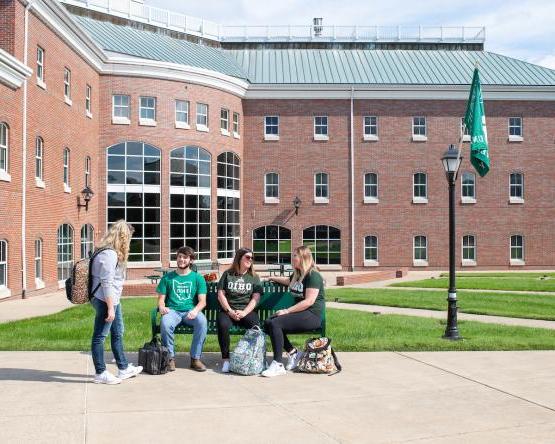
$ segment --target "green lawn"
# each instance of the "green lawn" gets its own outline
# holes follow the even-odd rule
[[[347,310],[335,310],[329,309],[327,313],[328,334],[333,340],[334,347],[339,351],[425,351],[448,350],[526,350],[555,349],[555,331],[520,327],[512,327],[460,321],[459,328],[464,340],[452,342],[440,339],[446,327],[444,322],[433,319],[390,315],[386,316]],[[70,308],[57,314],[9,323],[0,324],[0,350],[65,350],[88,351],[90,347],[90,337],[92,329],[93,311],[90,306],[85,305]],[[151,298],[127,298],[122,301],[126,326],[125,339],[126,351],[136,351],[149,337],[149,309],[154,305]],[[178,352],[188,350],[190,338],[179,335],[177,339]],[[210,335],[205,347],[205,351],[219,351],[215,335]],[[294,342],[300,346],[305,336],[296,337]]]
[[[555,292],[555,278],[551,278],[542,280],[540,278],[544,274],[539,274],[535,276],[531,276],[527,273],[519,273],[519,275],[515,275],[508,273],[503,276],[499,274],[488,275],[479,277],[475,274],[469,276],[461,274],[457,275],[456,284],[457,289],[483,289],[513,291],[538,291]],[[441,278],[407,282],[403,282],[392,284],[393,287],[443,288],[448,288],[448,277],[441,277]]]
[[[544,277],[555,278],[555,272],[524,272],[509,271],[505,272],[470,272],[456,273],[457,278],[460,277],[492,277],[509,278],[513,277],[524,278],[537,278]],[[447,273],[441,273],[440,276],[443,277],[447,277],[450,275]]]
[[[457,291],[459,311],[467,313],[482,314],[536,319],[555,320],[555,296],[547,294],[488,293]],[[447,304],[446,300],[447,296],[447,291],[398,290],[392,289],[373,289],[345,288],[343,289],[331,289],[326,292],[327,299],[333,301],[337,298],[339,302],[353,303],[439,310],[446,310]]]

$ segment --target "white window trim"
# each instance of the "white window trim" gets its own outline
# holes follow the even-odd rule
[[[240,139],[240,135],[238,133],[234,132],[233,133],[233,137],[236,139]]]
[[[328,204],[329,202],[329,196],[330,192],[329,187],[329,174],[324,172],[318,172],[313,175],[313,189],[314,203],[317,204]],[[316,192],[317,186],[321,186],[324,184],[317,184],[316,182],[316,178],[317,174],[325,174],[327,179],[326,188],[327,186],[328,197],[318,197],[316,196]]]
[[[157,125],[157,121],[153,119],[151,119],[139,118],[139,125],[141,126],[145,126],[156,127]]]
[[[461,204],[476,204],[477,201],[476,198],[474,198],[466,196],[461,196]]]
[[[239,113],[233,112],[232,117],[232,127],[233,137],[237,139],[240,139],[239,129],[240,127],[240,120]],[[237,130],[239,131],[235,131],[235,116],[237,116]]]
[[[265,196],[264,201],[264,203],[269,204],[279,204],[280,202],[280,198],[273,197],[269,197]]]
[[[415,142],[426,142],[428,139],[429,138],[425,135],[417,135],[413,134],[412,137],[412,141]]]
[[[523,142],[523,140],[524,140],[522,136],[514,135],[509,135],[508,140],[508,141],[512,143],[515,142]]]
[[[428,262],[427,260],[417,259],[413,259],[413,266],[416,267],[425,267],[429,266]]]
[[[126,117],[118,116],[112,116],[112,124],[119,125],[129,125],[130,123],[130,119]]]
[[[226,136],[230,136],[230,132],[229,131],[222,128],[220,128],[221,135]]]
[[[37,177],[35,177],[35,183],[37,188],[45,189],[46,186],[44,181],[41,179]]]
[[[279,204],[280,202],[280,196],[279,198],[280,190],[280,180],[279,173],[278,173],[274,171],[271,171],[264,174],[264,203],[271,204]],[[267,175],[270,174],[276,174],[278,177],[278,181],[277,185],[278,191],[278,197],[270,197],[266,196],[266,190],[268,185],[267,182]],[[271,185],[275,186],[275,183]]]
[[[525,265],[525,261],[520,259],[510,259],[510,265],[513,266],[523,266]]]
[[[66,96],[64,96],[64,101],[68,106],[72,106],[72,100]]]
[[[280,139],[280,138],[279,134],[264,134],[264,140],[267,141],[279,141]]]
[[[379,261],[372,260],[368,260],[364,259],[364,266],[367,267],[375,267],[379,266]]]
[[[413,236],[413,249],[412,253],[413,259],[413,266],[416,267],[424,267],[428,266],[428,248],[429,246],[427,236],[421,235]],[[426,240],[425,246],[427,259],[414,259],[416,246],[415,242],[417,236],[421,236],[423,236]]]
[[[7,171],[0,169],[0,181],[11,182],[11,173],[10,175]]]
[[[524,198],[520,197],[516,197],[510,196],[509,200],[509,204],[515,204],[519,205],[524,204]]]
[[[47,86],[45,82],[39,78],[37,78],[37,85],[44,90],[47,90]]]
[[[71,70],[65,66],[64,71],[64,99],[65,103],[69,105],[70,106],[72,105],[71,94],[71,75],[72,77]],[[68,74],[68,80],[66,84],[65,78],[66,71]],[[67,84],[69,95],[66,95],[66,86]]]
[[[413,197],[412,202],[414,204],[427,204],[428,202],[428,198],[426,197]]]
[[[221,135],[228,136],[230,136],[230,110],[227,108],[221,108],[220,115],[220,131]],[[222,118],[221,113],[223,111],[227,111],[227,118],[225,119]],[[226,121],[227,123],[227,129],[221,127],[222,121]]]
[[[377,241],[377,244],[378,260],[368,259],[365,258],[366,246],[366,237],[370,236],[374,236],[373,235],[363,236],[363,265],[366,267],[375,267],[379,266],[379,241],[377,240],[377,236],[375,236]]]
[[[365,134],[364,133],[363,138],[364,141],[373,142],[379,141],[379,136],[377,135],[367,134]]]
[[[509,253],[510,265],[513,266],[524,266],[525,264],[525,260],[523,259],[513,259],[511,258],[512,248],[511,238],[514,236],[520,236],[522,239],[522,249],[523,257],[525,257],[525,241],[524,236],[517,233],[518,234],[513,234],[509,236]]]
[[[0,298],[6,298],[11,296],[11,290],[7,287],[3,286],[0,286]]]
[[[460,247],[461,261],[462,266],[468,267],[477,265],[477,263],[476,259],[465,259],[463,258],[464,252],[464,237],[467,236],[473,236],[475,240],[477,236],[470,234],[462,235]],[[477,257],[476,244],[474,244],[473,249],[474,247],[475,257]]]
[[[198,124],[197,122],[196,126],[196,130],[202,132],[209,132],[209,128],[206,125],[202,124]]]
[[[462,259],[462,266],[465,267],[472,267],[477,266],[477,262],[474,260],[466,259]]]
[[[363,200],[364,204],[375,204],[379,203],[379,199],[378,197],[368,196],[365,195],[366,187],[366,175],[369,174],[375,174],[376,176],[376,184],[377,194],[379,197],[379,184],[378,175],[377,173],[369,172],[365,172],[363,176]]]
[[[69,193],[67,194],[71,193],[71,186],[68,186],[65,182],[64,184],[64,193]]]
[[[363,134],[363,140],[366,141],[370,141],[372,142],[379,141],[378,122],[378,118],[377,116],[367,115],[368,116],[363,116],[362,122]],[[365,120],[366,122],[366,117],[375,117],[376,121],[376,134],[366,134],[365,131],[367,124],[366,126]]]
[[[175,128],[180,129],[190,129],[190,127],[189,123],[180,121],[175,121]]]
[[[523,137],[523,121],[522,117],[516,116],[510,116],[507,120],[507,124],[508,124],[507,128],[508,132],[508,142],[512,143],[513,142],[521,142],[524,140]],[[521,135],[510,135],[510,127],[511,129],[510,120],[513,119],[517,119],[517,117],[520,121],[520,131]]]
[[[314,134],[314,140],[317,141],[327,141],[329,140],[329,136],[328,135],[320,134]]]
[[[133,269],[148,268],[157,267],[161,267],[162,265],[161,261],[153,261],[135,262],[131,262],[131,261],[127,263],[127,268]]]
[[[329,116],[323,115],[319,116],[314,116],[313,121],[313,140],[318,141],[328,141],[329,139]],[[316,123],[316,118],[323,118],[325,117],[326,119],[326,124],[325,126],[326,130],[326,134],[317,134],[316,131],[317,124]],[[324,127],[324,125],[323,125],[319,125],[317,126]]]
[[[280,117],[275,115],[267,115],[269,116],[264,116],[264,122],[263,120],[264,130],[264,140],[267,141],[275,141],[279,140],[280,126]],[[271,125],[273,126],[277,126],[278,133],[276,134],[270,134],[266,133],[267,126],[266,121],[266,119],[271,117],[273,117],[277,118],[277,125]]]
[[[428,140],[427,135],[428,134],[427,127],[427,120],[425,116],[413,116],[412,119],[412,141],[415,142],[425,142]],[[416,118],[423,118],[424,120],[424,133],[426,133],[422,135],[420,134],[415,134],[415,130],[416,126],[415,127],[414,120]]]
[[[130,114],[130,107],[131,109],[130,99],[129,95],[123,94],[113,94],[112,97],[112,124],[121,125],[129,125],[130,123],[130,119],[129,117],[119,116],[115,116],[115,107],[116,109],[115,101],[115,97],[118,96],[124,96],[128,97],[128,103],[127,108],[129,116]]]
[[[378,204],[379,202],[379,198],[373,197],[366,197],[365,195],[363,203],[366,204]]]
[[[465,142],[470,142],[471,140],[471,136],[468,134],[462,136],[462,141]]]
[[[314,197],[314,203],[317,204],[328,204],[329,202],[329,198],[323,197]]]
[[[86,111],[85,113],[86,117],[92,119],[93,116],[91,112],[90,111]]]
[[[45,283],[42,279],[36,278],[35,279],[35,289],[41,289],[45,288]]]

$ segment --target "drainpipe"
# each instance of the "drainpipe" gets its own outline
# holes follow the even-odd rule
[[[26,281],[27,277],[26,256],[26,200],[27,178],[27,102],[28,80],[26,76],[23,85],[23,114],[22,137],[22,211],[21,234],[21,246],[22,268],[22,298],[26,299]],[[25,66],[28,66],[28,23],[29,12],[35,1],[31,1],[25,6],[24,25],[24,49],[23,62]]]
[[[351,182],[350,187],[351,203],[350,201],[351,213],[351,271],[354,271],[355,264],[354,260],[355,260],[355,211],[354,188],[354,86],[351,86],[350,113],[350,176]]]

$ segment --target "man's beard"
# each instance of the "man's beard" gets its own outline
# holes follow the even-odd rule
[[[180,266],[178,263],[177,268],[179,268],[181,270],[185,270],[190,267],[191,264],[190,263],[185,266]]]

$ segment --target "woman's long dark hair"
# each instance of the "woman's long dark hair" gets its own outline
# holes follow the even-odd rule
[[[235,254],[233,262],[228,270],[236,274],[240,274],[240,264],[241,260],[245,254],[249,253],[253,254],[252,250],[248,248],[244,248],[242,247],[237,250]],[[256,276],[253,265],[254,261],[246,272],[252,276]]]

